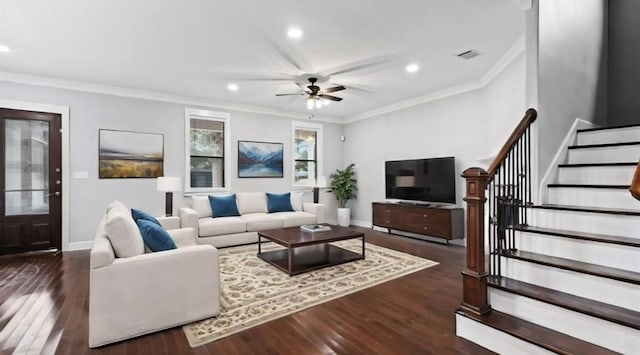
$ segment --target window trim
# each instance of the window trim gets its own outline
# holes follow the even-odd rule
[[[311,130],[316,132],[316,170],[317,174],[316,178],[324,175],[323,156],[323,125],[321,124],[301,121],[292,121],[291,140],[291,169],[292,187],[311,187],[315,186],[315,181],[311,181],[308,183],[296,183],[295,176],[295,144],[296,130],[298,129]]]
[[[230,172],[231,164],[231,146],[230,131],[231,127],[230,122],[230,114],[225,112],[220,112],[201,109],[185,108],[184,145],[184,157],[185,161],[184,172],[184,195],[209,193],[214,192],[226,192],[231,190],[231,176]],[[224,141],[223,153],[224,187],[198,188],[191,187],[190,171],[191,167],[191,148],[190,133],[191,127],[190,123],[193,118],[205,120],[218,121],[224,122]]]

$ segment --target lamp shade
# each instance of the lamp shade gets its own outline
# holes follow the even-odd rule
[[[158,191],[167,192],[171,192],[180,191],[181,189],[181,181],[180,177],[158,177],[157,180],[157,189]]]
[[[315,186],[318,187],[327,187],[327,178],[324,176],[318,176],[316,180],[316,182]]]

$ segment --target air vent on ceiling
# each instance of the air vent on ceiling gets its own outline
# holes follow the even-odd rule
[[[478,51],[474,50],[469,50],[458,54],[457,55],[458,57],[463,58],[468,60],[477,56],[481,54]]]

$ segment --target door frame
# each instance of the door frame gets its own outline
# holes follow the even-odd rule
[[[70,244],[70,181],[71,177],[70,170],[70,133],[69,106],[19,101],[0,99],[0,107],[10,109],[51,113],[60,114],[61,118],[61,141],[62,177],[62,206],[61,229],[61,241],[62,251],[81,249],[85,249],[81,246],[75,247]]]

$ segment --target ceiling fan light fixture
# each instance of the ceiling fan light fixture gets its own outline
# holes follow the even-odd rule
[[[307,108],[308,110],[312,110],[314,107],[314,100],[312,98],[308,98],[307,101]]]
[[[315,108],[318,109],[322,108],[322,104],[323,104],[321,100],[317,98],[315,100]]]

